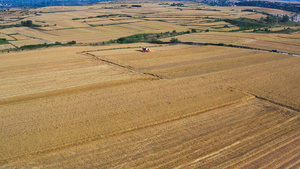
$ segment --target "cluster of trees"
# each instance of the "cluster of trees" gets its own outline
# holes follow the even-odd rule
[[[45,43],[43,44],[27,45],[22,46],[18,49],[24,50],[25,49],[29,49],[29,50],[41,48],[53,46],[60,45],[64,46],[67,45],[72,45],[76,44],[76,41],[72,41],[68,42],[64,44],[60,42],[56,42],[53,44],[49,44]]]
[[[272,8],[284,10],[293,12],[300,13],[300,6],[298,4],[294,3],[275,2],[267,1],[240,1],[236,3],[235,4],[235,5],[240,6],[255,6],[268,8]]]
[[[269,8],[279,9],[293,12],[300,13],[300,7],[298,4],[294,3],[277,2],[265,1],[259,1],[261,0],[255,1],[249,1],[243,0],[236,2],[235,2],[228,0],[203,0],[202,2],[212,6],[230,6],[234,5],[241,6],[255,6]]]
[[[169,6],[181,6],[181,7],[185,5],[182,3],[173,3]]]
[[[9,44],[9,43],[6,38],[0,38],[0,44]]]
[[[71,41],[66,43],[67,45],[71,45],[76,44],[76,41]],[[56,43],[57,45],[57,42]]]
[[[21,21],[21,26],[29,27],[33,27],[34,25],[32,21],[33,20],[29,20],[25,21]]]
[[[233,2],[228,0],[203,0],[202,2],[209,5],[214,6],[232,6],[233,4]]]
[[[171,38],[170,43],[176,43],[181,42],[176,38]]]
[[[224,19],[224,21],[236,26],[240,27],[240,30],[247,30],[257,28],[267,27],[270,26],[263,23],[258,22],[257,20],[245,18],[239,18],[237,19]]]
[[[274,15],[267,15],[267,17],[265,18],[262,17],[260,20],[260,22],[265,22],[269,24],[280,23],[284,23],[289,22],[289,16],[287,15],[283,15],[282,17]]]
[[[142,5],[131,5],[131,7],[142,7]]]
[[[0,25],[0,29],[2,29],[14,27],[23,27],[21,26],[28,27],[41,27],[41,25],[33,24],[32,20],[28,20],[24,21],[20,21],[22,22],[19,24],[4,25]]]
[[[186,31],[178,32],[175,30],[171,31],[173,32],[168,31],[163,33],[149,33],[137,34],[125,37],[121,37],[121,38],[115,40],[111,40],[105,43],[133,43],[142,42],[157,43],[161,43],[163,42],[158,39],[160,38],[164,38],[171,37],[179,35],[188,34],[192,32],[193,33],[197,32],[197,30],[195,29],[191,29],[191,32],[190,30]]]
[[[263,13],[267,15],[267,17],[261,17],[260,20],[250,19],[246,18],[230,19],[224,19],[224,21],[237,26],[241,28],[238,30],[245,30],[254,29],[255,32],[259,32],[263,30],[258,29],[260,28],[266,28],[264,31],[266,32],[270,32],[267,28],[269,28],[275,25],[275,24],[282,25],[297,25],[297,23],[291,22],[289,22],[289,16],[287,15],[280,16],[272,15],[267,13]]]
[[[118,43],[134,43],[144,41],[146,41],[151,34],[149,33],[144,33],[142,34],[137,34],[130,36],[126,37],[122,37],[116,40],[115,42]]]
[[[21,21],[21,22],[20,26],[29,27],[42,27],[42,25],[33,24],[33,21],[31,20],[27,20],[25,21]],[[47,26],[49,26],[48,24]]]

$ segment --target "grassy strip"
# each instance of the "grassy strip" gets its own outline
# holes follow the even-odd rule
[[[49,44],[45,43],[43,44],[29,45],[25,45],[18,48],[22,50],[26,49],[30,49],[29,50],[41,48],[55,46],[67,46],[76,44],[76,41],[71,41],[69,42],[68,42],[64,44],[63,44],[59,42],[57,42],[53,44]]]
[[[289,28],[285,28],[280,30],[275,31],[271,31],[271,30],[267,28],[263,29],[254,29],[253,32],[258,33],[276,33],[287,34],[291,34],[295,32],[300,32],[300,29],[292,29],[288,27]]]
[[[34,23],[30,20],[25,20],[27,21],[21,21],[21,24],[17,24],[5,25],[0,25],[0,29],[2,29],[14,27],[32,27],[30,28],[38,27],[42,27],[42,25],[32,24]]]
[[[296,32],[300,32],[300,29],[293,29],[289,28],[285,29],[284,27],[284,29],[276,31],[270,31],[270,33],[281,33],[290,34]]]
[[[26,49],[33,50],[31,49],[36,49],[40,48],[54,46],[59,44],[49,44],[45,43],[43,44],[29,45],[25,45],[18,48],[22,50]]]
[[[15,46],[17,48],[10,49],[6,49],[2,50],[2,53],[7,52],[9,53],[10,51],[31,50],[42,48],[45,48],[55,46],[68,46],[75,45],[76,43],[76,41],[71,41],[69,42],[68,42],[64,44],[60,43],[61,42],[56,42],[53,44],[46,44],[48,43],[40,44],[30,45],[26,45],[19,47],[16,46],[12,44],[11,45]],[[9,43],[8,41],[8,44],[11,44]],[[1,43],[1,39],[0,41]]]
[[[176,32],[174,29],[172,32],[158,33],[147,33],[137,34],[125,37],[121,37],[121,38],[115,40],[111,40],[107,42],[97,43],[89,44],[94,46],[98,45],[102,45],[116,43],[122,44],[131,43],[136,43],[140,42],[151,43],[160,44],[165,43],[158,39],[163,38],[172,37],[180,35],[192,33],[191,32],[189,29],[188,31]],[[195,32],[197,30],[192,30],[192,32]]]
[[[190,31],[188,30],[189,31],[176,32],[174,29],[172,32],[158,33],[149,33],[137,34],[125,37],[122,37],[118,39],[114,40],[106,41],[108,42],[93,43],[87,44],[89,45],[96,46],[100,46],[104,45],[117,43],[121,44],[132,43],[144,42],[148,43],[161,44],[165,43],[158,39],[159,38],[164,38],[176,36],[186,34],[187,34],[198,31],[194,29]],[[18,48],[2,50],[2,53],[6,51],[8,52],[10,51],[29,50],[54,46],[68,46],[76,44],[76,41],[72,41],[64,44],[57,42],[53,44],[49,44],[45,43],[43,44],[29,45],[25,45]],[[179,40],[175,38],[172,38],[170,42],[175,43],[179,42]]]
[[[273,15],[267,14],[269,13],[263,13],[267,15],[267,17],[265,18],[261,17],[260,20],[250,19],[246,18],[228,19],[224,19],[224,21],[237,26],[241,28],[237,30],[232,30],[229,32],[234,32],[244,30],[249,30],[254,29],[254,32],[258,31],[255,29],[265,28],[266,32],[274,33],[266,30],[269,30],[267,29],[275,26],[275,25],[290,26],[296,26],[300,25],[298,23],[289,21],[288,16],[286,15],[282,17],[278,17]],[[291,30],[289,31],[282,31],[281,33],[287,32],[291,32]]]
[[[245,18],[240,18],[236,19],[224,19],[224,21],[237,26],[241,28],[238,30],[231,30],[234,31],[247,30],[251,29],[267,27],[271,26],[272,25],[261,23],[260,24],[257,20]]]
[[[5,38],[1,38],[0,41],[0,45],[6,44],[10,44]]]

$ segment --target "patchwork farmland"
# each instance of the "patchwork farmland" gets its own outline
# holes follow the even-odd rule
[[[176,30],[177,32],[214,25],[207,23],[202,25],[198,22],[208,19],[201,18],[196,22],[194,15],[235,16],[234,14],[247,15],[240,11],[243,7],[236,9],[217,7],[220,11],[204,10],[179,10],[172,7],[160,5],[156,2],[142,4],[145,11],[122,8],[118,10],[104,7],[121,6],[122,2],[107,2],[90,6],[68,7],[48,7],[34,10],[43,12],[38,16],[28,14],[27,17],[35,21],[44,21],[51,26],[38,29],[25,27],[0,29],[1,36],[9,38],[10,45],[39,44],[35,41],[67,42],[73,39],[82,44],[64,46],[56,46],[31,50],[4,51],[0,57],[0,168],[186,168],[300,168],[300,145],[300,86],[300,58],[296,55],[263,51],[274,49],[272,44],[277,44],[280,51],[296,54],[300,54],[298,37],[300,33],[286,34],[263,34],[244,32],[225,32],[217,31],[191,33],[177,36],[182,42],[221,43],[260,48],[264,50],[256,50],[224,46],[138,43],[122,44],[90,45],[90,43],[102,42],[139,33],[157,33]],[[129,14],[134,17],[109,17],[87,18],[99,15],[114,14]],[[69,22],[57,21],[56,15],[63,16]],[[102,20],[108,26],[86,26],[86,24],[102,24]],[[144,46],[150,47],[150,52],[141,52]],[[118,19],[122,22],[132,20],[125,23],[116,25]],[[187,9],[192,8],[193,3],[187,3]],[[166,42],[170,41],[170,37],[161,40]],[[136,17],[144,15],[147,20]],[[165,21],[159,21],[164,16]],[[227,24],[221,21],[220,25]]]

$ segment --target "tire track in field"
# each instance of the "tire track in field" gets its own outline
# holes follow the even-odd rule
[[[134,69],[133,67],[129,66],[120,65],[120,64],[113,62],[108,60],[102,59],[93,54],[86,52],[88,53],[84,53],[89,56],[90,56],[94,59],[98,61],[100,61],[113,65],[126,69],[130,71],[132,71],[146,75],[151,76],[158,79],[159,80],[164,79],[164,78],[156,74],[144,72],[140,72]]]
[[[198,111],[187,114],[182,115],[172,118],[147,124],[134,127],[110,133],[104,135],[100,135],[93,137],[89,138],[85,138],[77,141],[50,148],[48,148],[32,152],[29,152],[29,153],[16,156],[5,159],[0,159],[0,166],[17,160],[17,159],[29,157],[33,155],[37,155],[55,151],[60,150],[66,148],[73,147],[78,145],[82,145],[89,142],[95,141],[100,139],[112,137],[114,136],[123,134],[136,131],[147,128],[157,126],[171,122],[172,122],[190,117],[209,112],[218,109],[224,108],[232,105],[237,104],[244,102],[246,102],[256,98],[253,96],[245,95],[245,97],[241,98],[241,99],[226,103],[213,107],[208,108]]]
[[[287,137],[284,139],[280,140],[276,140],[273,142],[269,144],[265,144],[265,146],[261,149],[260,150],[254,149],[254,150],[247,153],[242,156],[238,157],[237,160],[233,159],[230,160],[215,167],[220,168],[237,168],[243,166],[245,166],[256,161],[257,160],[261,159],[267,155],[271,154],[291,144],[293,144],[298,141],[299,143],[300,137],[298,134],[294,134],[294,135]]]
[[[249,137],[247,137],[223,148],[221,152],[223,151],[223,153],[227,151],[227,152],[234,151],[229,149],[233,147],[238,147],[241,149],[248,146],[249,144],[258,142],[266,145],[271,144],[271,146],[277,145],[271,142],[275,139],[273,138],[281,137],[286,134],[286,129],[290,128],[294,125],[298,125],[296,121],[299,121],[299,117],[295,116],[271,128],[269,128],[261,133],[257,135],[253,135]],[[199,158],[200,160],[197,159],[181,166],[175,167],[178,168],[191,168],[200,165],[204,165],[205,161],[205,159],[209,161],[209,157],[217,160],[222,158],[222,156],[216,157],[214,156],[220,153],[219,150]],[[230,161],[226,161],[225,163],[221,163],[220,165],[214,166],[214,168],[242,168],[245,166],[226,166],[226,163],[230,163]],[[299,138],[296,134],[292,134],[292,136],[286,136],[286,139],[293,138],[295,135],[296,139],[291,142],[292,143],[296,143],[294,142],[293,141],[297,141],[300,139]],[[297,131],[296,129],[293,129],[289,130],[289,134],[290,133]],[[246,156],[246,161],[247,159],[247,153],[245,153],[244,156]],[[278,147],[277,150],[281,148],[283,147]],[[239,152],[239,149],[235,150]],[[251,153],[251,149],[248,153]],[[269,153],[265,154],[263,155],[269,155],[267,154]],[[250,166],[246,167],[244,168],[250,168],[248,167]],[[283,128],[281,127],[284,126]],[[281,135],[276,135],[279,134]],[[274,152],[269,152],[272,153]],[[203,162],[202,164],[201,161]],[[191,166],[194,165],[196,166]],[[256,168],[258,167],[253,167]]]
[[[18,35],[19,35],[30,38],[39,40],[52,44],[56,43],[55,42],[48,40],[46,40],[44,39],[31,36],[19,33],[15,33]]]
[[[141,80],[152,80],[149,78],[145,78],[139,77],[141,78],[134,78],[122,80],[115,80],[106,82],[94,83],[81,86],[78,86],[60,89],[47,91],[42,92],[23,95],[13,97],[5,98],[0,99],[0,106],[5,106],[13,104],[25,102],[31,100],[41,99],[58,96],[62,95],[71,94],[81,93],[81,92],[90,90],[107,88],[111,87],[125,84],[136,83],[140,81]]]
[[[241,166],[246,168],[254,164],[254,165],[260,163],[262,168],[278,168],[275,166],[288,164],[289,160],[294,158],[295,156],[299,156],[299,152],[300,148],[298,146],[300,142],[299,133],[297,134],[295,134],[295,136],[288,138],[280,145],[272,150],[251,161],[247,161],[247,163]],[[280,158],[275,158],[277,157],[282,157]],[[269,159],[272,158],[272,160]],[[267,162],[268,160],[268,164]]]

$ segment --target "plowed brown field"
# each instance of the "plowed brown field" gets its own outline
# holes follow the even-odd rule
[[[127,168],[215,168],[260,168],[299,167],[300,121],[299,113],[300,107],[299,102],[300,94],[298,85],[300,81],[299,57],[251,50],[210,46],[194,46],[180,45],[151,47],[151,53],[142,53],[139,48],[146,44],[133,44],[96,47],[63,47],[4,54],[0,56],[0,139],[0,168]]]

